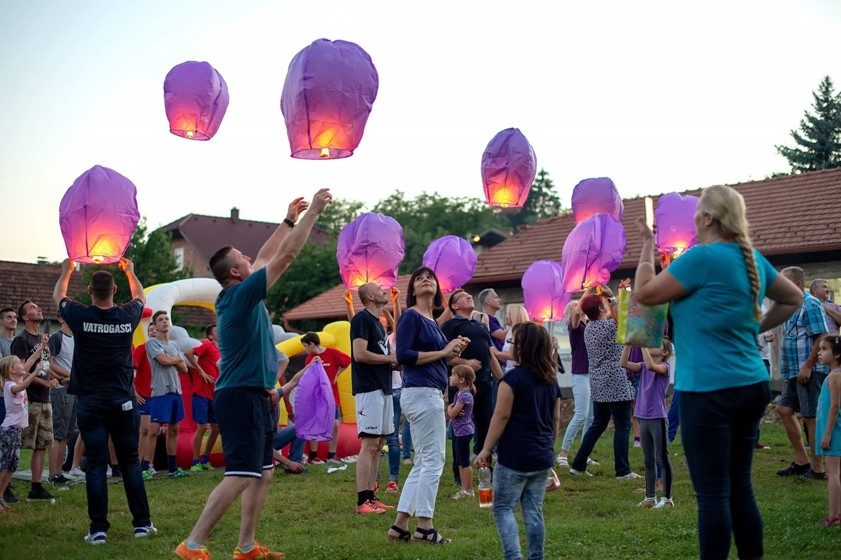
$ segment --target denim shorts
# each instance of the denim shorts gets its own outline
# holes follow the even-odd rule
[[[815,418],[817,414],[817,406],[822,384],[827,376],[825,374],[813,372],[808,383],[804,384],[799,383],[796,377],[792,377],[783,381],[783,389],[778,405],[791,408],[800,413],[805,418]]]

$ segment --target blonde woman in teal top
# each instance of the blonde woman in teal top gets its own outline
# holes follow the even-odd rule
[[[677,363],[674,386],[681,391],[680,419],[687,462],[698,501],[698,527],[701,559],[727,559],[730,547],[730,535],[734,534],[739,558],[759,558],[763,556],[762,521],[752,490],[751,467],[757,425],[769,400],[769,382],[756,342],[756,335],[784,322],[800,305],[803,295],[792,282],[777,273],[764,257],[751,247],[743,197],[728,186],[716,186],[703,190],[694,218],[698,243],[659,274],[655,274],[653,233],[642,219],[638,221],[643,243],[635,284],[635,294],[643,304],[672,303]],[[774,302],[764,317],[759,306],[765,296]]]

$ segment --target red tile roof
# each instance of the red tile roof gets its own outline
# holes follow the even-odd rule
[[[346,305],[344,299],[346,288],[341,284],[286,312],[282,317],[288,321],[293,321],[311,319],[334,319],[339,320],[346,317]],[[409,275],[397,276],[396,285],[401,294],[400,299],[401,306],[405,306],[405,295],[408,288]],[[354,291],[354,309],[358,311],[363,308],[358,297],[358,293]]]
[[[795,254],[841,249],[841,221],[838,213],[841,206],[841,168],[832,169],[731,185],[744,196],[751,235],[755,248],[765,255]],[[564,241],[574,226],[573,214],[569,212],[522,228],[518,233],[498,245],[485,251],[479,256],[475,273],[471,281],[472,285],[520,279],[528,266],[536,260],[560,260]],[[635,232],[635,221],[644,215],[644,197],[624,200],[623,224],[626,230],[627,242],[624,261],[619,268],[634,268],[639,259],[641,240]],[[697,189],[680,193],[697,195],[701,191]],[[655,206],[659,197],[654,195]]]
[[[54,320],[57,316],[57,310],[52,298],[54,287],[61,273],[61,265],[51,264],[37,264],[6,261],[0,261],[0,308],[11,307],[17,310],[18,306],[26,299],[30,299],[42,308],[45,319]],[[81,272],[75,272],[71,277],[68,293],[71,297],[86,291],[84,276]]]

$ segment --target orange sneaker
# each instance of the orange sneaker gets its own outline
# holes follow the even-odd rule
[[[375,497],[371,502],[375,505],[375,507],[385,510],[394,509],[396,508],[393,506],[388,505],[383,502],[378,498]]]
[[[197,549],[191,549],[187,547],[187,541],[185,540],[180,543],[174,552],[175,556],[183,560],[212,560],[207,547],[201,547]]]
[[[285,557],[284,553],[272,551],[267,548],[263,547],[255,540],[253,548],[248,553],[242,552],[238,546],[233,553],[233,560],[283,560]]]
[[[383,514],[386,510],[382,508],[376,506],[373,501],[369,500],[358,506],[355,511],[358,514]]]

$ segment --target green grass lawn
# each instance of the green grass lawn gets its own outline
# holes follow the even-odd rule
[[[354,465],[339,473],[327,474],[325,466],[310,466],[308,474],[293,476],[279,473],[269,494],[257,534],[263,544],[283,550],[289,558],[323,559],[424,558],[470,559],[501,558],[501,550],[490,510],[481,510],[476,502],[451,500],[455,488],[448,463],[439,490],[435,526],[454,542],[446,547],[414,543],[390,544],[385,535],[394,518],[390,512],[382,516],[358,516],[353,513],[356,495]],[[558,470],[563,487],[545,498],[544,509],[546,524],[546,558],[697,558],[696,506],[679,439],[671,449],[676,475],[674,494],[676,508],[670,511],[643,510],[635,506],[643,497],[635,492],[641,481],[615,481],[612,464],[612,431],[600,440],[593,455],[602,465],[592,468],[593,478],[574,477]],[[179,541],[185,538],[222,474],[216,471],[175,480],[156,479],[146,483],[153,519],[160,532],[149,539],[134,539],[122,487],[118,484],[109,485],[111,528],[106,546],[93,547],[82,542],[88,524],[84,486],[76,486],[62,493],[56,505],[19,503],[11,513],[0,514],[0,558],[22,559],[33,554],[43,558],[126,559],[168,558]],[[765,525],[766,558],[838,558],[841,529],[818,529],[815,524],[826,515],[826,483],[778,478],[774,472],[790,463],[791,457],[781,424],[763,425],[763,442],[772,448],[755,453],[754,483]],[[208,544],[215,558],[229,558],[235,545],[239,519],[238,502],[215,530]],[[641,449],[630,449],[633,469],[642,474]],[[397,495],[381,494],[383,501],[396,506]],[[25,497],[29,483],[18,481],[18,494]],[[387,461],[383,457],[381,472],[387,475]],[[401,467],[401,481],[408,473],[409,467]]]

